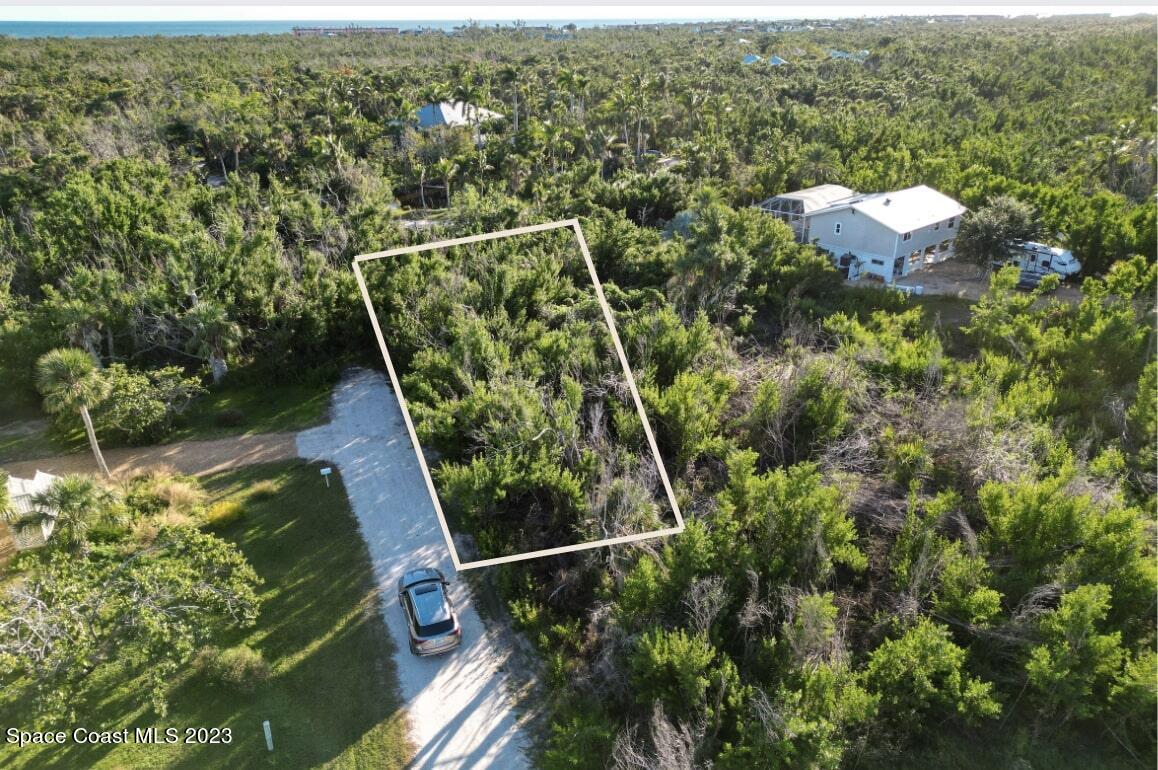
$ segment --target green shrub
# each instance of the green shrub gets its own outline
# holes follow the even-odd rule
[[[213,528],[219,528],[224,527],[238,520],[245,512],[245,506],[240,501],[230,500],[224,500],[211,505],[207,510],[205,516],[206,526]]]
[[[256,483],[250,488],[250,499],[259,501],[271,499],[276,496],[279,491],[280,487],[278,483],[271,479],[267,479]]]
[[[225,649],[210,647],[205,648],[198,654],[195,664],[202,673],[214,682],[244,693],[250,693],[269,679],[270,669],[261,652],[243,644]]]
[[[993,692],[993,684],[968,674],[965,649],[955,644],[947,627],[922,617],[899,638],[887,640],[870,653],[865,678],[869,690],[879,698],[880,715],[889,724],[907,732],[917,733],[939,720],[956,716],[968,723],[999,716],[1001,707]]]
[[[902,488],[909,488],[912,482],[925,476],[932,470],[932,462],[921,437],[901,437],[892,426],[887,426],[881,435],[882,451],[884,457],[886,473]]]
[[[157,442],[171,431],[174,422],[204,390],[195,377],[186,377],[180,367],[170,366],[148,371],[133,370],[120,363],[113,363],[103,370],[103,378],[111,395],[99,403],[91,414],[98,432],[103,436],[113,435],[125,443],[137,445]]]
[[[649,705],[656,700],[661,700],[670,713],[688,714],[702,704],[711,681],[711,671],[717,663],[717,651],[705,635],[689,635],[682,628],[672,632],[661,628],[653,628],[642,636],[636,649],[629,658],[631,687],[639,703]]]
[[[602,711],[602,704],[578,702],[562,706],[560,710],[564,712],[552,723],[546,749],[542,757],[542,766],[547,770],[603,770],[605,758],[611,756],[617,724]]]

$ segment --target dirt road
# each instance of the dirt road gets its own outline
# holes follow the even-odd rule
[[[509,648],[487,633],[463,581],[458,581],[395,396],[384,374],[362,370],[345,377],[335,390],[330,424],[299,433],[297,444],[301,458],[333,462],[341,471],[353,509],[359,521],[383,595],[385,622],[397,647],[396,657],[402,694],[407,703],[412,739],[419,749],[411,767],[423,769],[493,768],[511,770],[528,767],[522,749],[525,739],[507,692]],[[421,566],[438,567],[453,581],[451,593],[463,630],[462,647],[444,656],[420,658],[409,653],[406,623],[397,599],[396,584],[403,571]]]
[[[931,265],[898,281],[896,285],[909,287],[922,286],[924,294],[952,296],[969,300],[976,301],[988,290],[990,276],[984,273],[975,265],[956,259]],[[1049,297],[1072,303],[1081,302],[1081,291],[1074,285],[1063,285]]]
[[[112,449],[104,451],[106,463],[114,476],[161,466],[171,467],[181,473],[199,476],[223,471],[237,466],[294,459],[298,456],[295,442],[296,434],[288,432],[246,435],[213,440],[177,442],[172,444],[135,448]],[[14,476],[29,478],[38,470],[57,475],[77,473],[98,473],[99,469],[91,453],[84,451],[72,454],[0,464],[0,468]]]

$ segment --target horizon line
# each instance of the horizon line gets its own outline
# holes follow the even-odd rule
[[[1152,6],[1115,5],[1039,4],[996,5],[986,2],[947,5],[885,4],[875,6],[821,5],[807,7],[726,5],[704,15],[695,15],[695,7],[663,6],[649,4],[617,6],[546,4],[524,4],[514,3],[484,7],[431,4],[417,12],[406,8],[359,5],[320,6],[308,5],[154,6],[131,5],[21,4],[0,6],[0,23],[81,24],[250,23],[288,23],[305,21],[422,23],[507,24],[538,22],[602,24],[612,26],[631,24],[681,24],[765,21],[858,20],[895,17],[986,16],[1009,18],[1028,16],[1104,15],[1115,17],[1158,14]]]

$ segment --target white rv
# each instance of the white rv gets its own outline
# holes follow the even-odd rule
[[[1064,279],[1075,275],[1081,270],[1081,264],[1070,251],[1040,243],[1027,241],[1019,244],[1012,250],[1010,258],[1005,264],[1019,267],[1023,274],[1044,275],[1056,273]]]

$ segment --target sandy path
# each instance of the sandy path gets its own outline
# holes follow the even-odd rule
[[[182,473],[199,476],[215,473],[244,465],[294,459],[298,456],[294,432],[245,435],[202,441],[191,441],[146,447],[104,450],[104,456],[110,470],[115,476],[161,466],[169,466]],[[1,468],[13,476],[29,478],[38,470],[57,475],[76,473],[99,473],[98,468],[91,452],[85,451],[66,455],[0,464]]]
[[[469,590],[456,575],[396,399],[384,374],[362,370],[345,377],[335,390],[330,424],[298,433],[298,451],[303,459],[332,461],[339,469],[369,549],[377,580],[382,588],[384,620],[397,647],[396,659],[402,695],[407,703],[412,739],[418,749],[412,768],[493,768],[517,770],[528,766],[521,748],[525,740],[506,690],[510,650],[489,635],[473,605]],[[438,567],[452,582],[451,593],[463,630],[463,644],[458,650],[443,656],[420,658],[409,653],[406,624],[397,600],[397,580],[405,570],[420,566]]]

